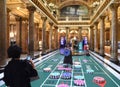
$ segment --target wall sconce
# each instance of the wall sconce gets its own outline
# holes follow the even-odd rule
[[[15,42],[16,40],[16,32],[14,26],[15,28],[15,24],[10,24],[10,31],[9,35],[10,39],[10,42]]]
[[[76,40],[77,40],[76,36],[75,35],[73,39]]]
[[[14,38],[14,34],[11,30],[10,34],[10,38]]]

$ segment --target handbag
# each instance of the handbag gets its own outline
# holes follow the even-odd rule
[[[28,75],[29,75],[30,81],[33,81],[39,79],[39,76],[37,72],[37,70],[32,67],[32,65],[30,64],[30,61],[29,64],[27,63],[27,66],[25,67],[25,69]],[[28,62],[28,61],[27,61]]]
[[[38,80],[39,78],[38,74],[37,76],[31,77],[30,76],[30,81]]]
[[[33,76],[30,77],[30,81],[38,80],[39,78],[39,76],[36,69],[33,69],[31,75]]]

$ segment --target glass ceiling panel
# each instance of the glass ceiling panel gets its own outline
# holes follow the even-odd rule
[[[60,11],[60,15],[63,16],[81,16],[88,15],[89,11],[88,13],[88,8],[86,6],[82,5],[69,5],[71,6],[67,6],[61,9]]]

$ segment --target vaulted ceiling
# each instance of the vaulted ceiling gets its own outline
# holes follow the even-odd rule
[[[49,7],[49,5],[54,8],[51,8],[56,10],[57,8],[58,11],[63,8],[70,5],[85,5],[88,9],[90,11],[96,8],[97,8],[97,5],[98,7],[100,3],[104,1],[105,0],[34,0],[39,2],[40,1],[41,1],[45,2]],[[28,17],[28,10],[26,8],[27,4],[30,3],[31,0],[7,0],[7,7],[11,12],[11,14],[24,17]],[[40,20],[40,16],[45,15],[43,13],[37,10],[35,13],[35,21],[40,21],[39,18]],[[118,12],[119,10],[118,15],[120,19],[120,6],[118,10]],[[89,14],[88,16],[90,16]]]
[[[98,2],[97,1],[99,0],[42,0],[45,2],[49,5],[53,6],[53,8],[56,7],[58,9],[60,9],[66,6],[73,5],[78,5],[82,4],[86,6],[90,9],[91,6],[94,1]],[[25,12],[25,7],[26,7],[25,3],[29,3],[30,0],[7,0],[7,5],[10,10],[14,10],[16,14],[15,8],[16,9],[17,7],[17,11],[19,9],[20,11],[20,8],[22,12],[25,13],[24,10]],[[19,14],[21,13],[19,12],[18,12]]]

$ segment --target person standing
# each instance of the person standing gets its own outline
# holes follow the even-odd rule
[[[11,46],[10,46],[7,51],[8,55],[8,57],[12,58],[10,62],[5,66],[4,73],[3,81],[4,81],[6,86],[11,87],[31,87],[30,80],[30,78],[38,75],[38,74],[32,61],[33,60],[20,60],[20,56],[22,52],[22,50],[19,46],[15,45]]]
[[[67,44],[64,51],[64,59],[63,63],[66,64],[71,64],[72,65],[73,64],[72,57],[72,52],[70,46],[70,44]]]

